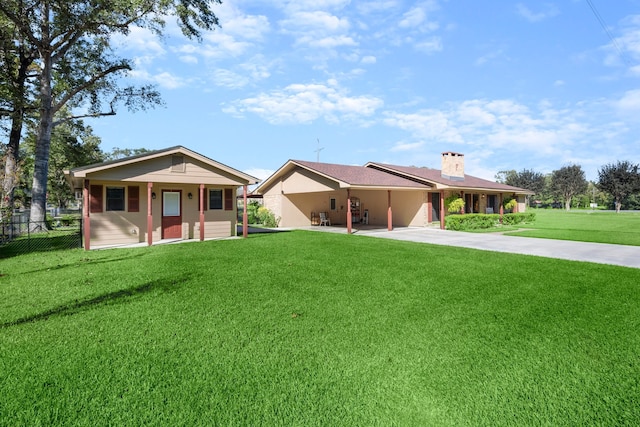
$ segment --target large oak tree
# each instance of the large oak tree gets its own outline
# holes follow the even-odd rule
[[[618,161],[617,163],[606,164],[598,171],[599,179],[597,185],[599,189],[611,195],[614,199],[614,203],[616,212],[620,212],[623,202],[630,196],[640,190],[640,181],[639,166],[628,161]]]
[[[586,191],[588,184],[585,178],[585,174],[580,165],[569,165],[571,166],[566,166],[552,172],[551,181],[552,192],[564,200],[566,210],[569,211],[571,207],[571,201],[573,197]]]
[[[131,68],[130,61],[115,56],[110,44],[112,35],[128,33],[131,26],[147,27],[157,33],[162,33],[165,16],[175,16],[185,36],[199,38],[201,30],[213,30],[219,23],[211,7],[221,0],[1,0],[0,5],[0,20],[10,22],[15,28],[14,40],[24,40],[25,46],[37,52],[35,62],[38,68],[38,128],[36,140],[31,209],[31,222],[42,222],[45,218],[47,180],[52,129],[55,125],[54,116],[63,107],[83,107],[86,111],[78,117],[109,115],[115,114],[115,105],[120,101],[133,108],[143,108],[147,105],[158,102],[158,95],[151,87],[135,88],[129,87],[123,88],[118,85],[118,78],[124,76]],[[77,118],[72,116],[64,119],[69,120]]]

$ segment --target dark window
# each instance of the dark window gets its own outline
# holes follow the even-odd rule
[[[107,187],[106,192],[106,211],[124,211],[125,203],[125,191],[124,187]]]
[[[336,199],[334,198],[330,198],[330,210],[335,211],[336,209]]]
[[[139,187],[137,186],[129,186],[128,189],[128,211],[131,212],[139,212]]]
[[[219,210],[223,209],[223,197],[222,190],[220,189],[212,189],[210,190],[209,191],[209,209],[212,210]]]
[[[98,213],[103,211],[103,185],[90,185],[90,213]]]
[[[233,190],[231,189],[225,189],[224,192],[224,198],[225,210],[233,210]]]

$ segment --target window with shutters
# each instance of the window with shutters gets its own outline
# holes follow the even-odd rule
[[[106,187],[106,211],[125,211],[125,191],[124,187]]]
[[[210,189],[209,192],[209,209],[212,210],[222,210],[223,208],[223,191],[220,189]]]

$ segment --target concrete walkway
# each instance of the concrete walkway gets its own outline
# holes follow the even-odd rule
[[[376,228],[355,230],[355,234],[374,237],[433,244],[451,246],[455,246],[482,250],[520,254],[562,259],[640,268],[640,246],[631,246],[546,239],[500,235],[492,233],[469,233],[427,228],[397,228],[392,231]],[[330,231],[346,233],[345,227],[312,227],[307,229],[322,231]]]

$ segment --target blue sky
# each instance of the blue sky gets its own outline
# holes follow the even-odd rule
[[[640,161],[640,0],[590,0],[606,26],[604,30],[587,0],[541,1],[468,0],[464,1],[340,0],[228,0],[214,9],[223,27],[205,35],[201,43],[183,38],[170,19],[163,40],[136,27],[126,39],[117,39],[121,55],[135,59],[136,67],[129,77],[131,84],[157,83],[167,107],[132,114],[122,108],[116,116],[90,121],[106,152],[114,147],[160,149],[178,144],[263,179],[291,158],[334,163],[363,165],[368,161],[440,168],[440,153],[447,150],[465,154],[465,173],[493,180],[499,170],[530,169],[546,174],[567,164],[581,164],[589,180],[597,180],[597,169],[616,160]]]

